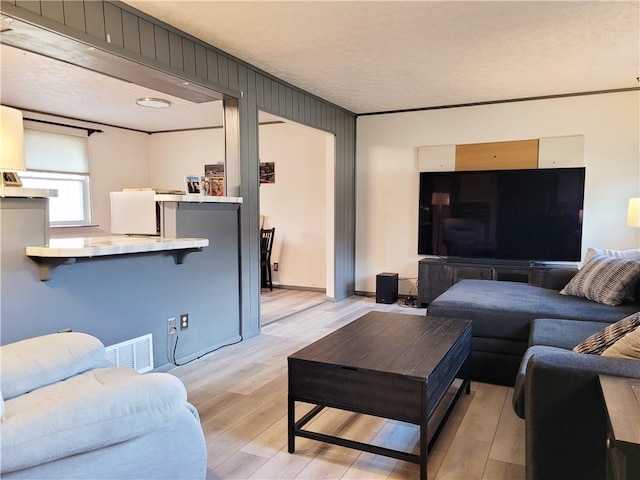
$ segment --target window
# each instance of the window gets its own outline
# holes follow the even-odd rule
[[[25,187],[56,189],[59,195],[49,200],[50,226],[90,225],[91,220],[90,182],[88,154],[88,137],[86,131],[57,125],[43,124],[25,120],[25,158],[27,171],[20,174],[22,182]]]
[[[50,198],[49,203],[50,226],[86,225],[91,223],[89,176],[85,175],[32,171],[27,171],[20,174],[23,186],[37,188],[54,189],[58,190],[58,196]]]

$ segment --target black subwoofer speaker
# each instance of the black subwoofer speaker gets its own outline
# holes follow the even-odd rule
[[[398,273],[391,273],[385,272],[377,275],[376,278],[376,303],[393,304],[398,300]]]

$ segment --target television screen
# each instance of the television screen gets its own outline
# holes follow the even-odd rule
[[[422,172],[420,176],[418,254],[465,258],[528,261],[579,261],[581,257],[581,242],[585,168],[562,168],[556,169],[445,172]]]

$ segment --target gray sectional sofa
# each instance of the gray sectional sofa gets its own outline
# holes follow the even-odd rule
[[[531,322],[538,318],[556,318],[599,322],[603,327],[640,310],[640,302],[628,302],[618,306],[609,306],[582,298],[560,295],[560,291],[576,273],[575,269],[565,269],[559,268],[546,288],[516,282],[477,280],[462,280],[435,299],[428,307],[427,314],[437,316],[459,318],[472,320],[472,379],[483,382],[513,386],[523,356],[529,344],[529,330]]]
[[[531,324],[529,345],[517,376],[513,398],[513,409],[526,423],[526,479],[531,480],[600,480],[606,478],[606,415],[598,379],[599,374],[640,378],[640,360],[573,353],[572,348],[586,338],[601,330],[603,324],[599,322],[558,319],[536,319]]]
[[[619,300],[626,294],[624,303],[614,306],[559,293],[577,272],[570,269],[560,269],[551,276],[554,280],[544,288],[522,283],[480,280],[464,280],[454,285],[431,303],[426,312],[430,315],[472,319],[472,380],[514,386],[513,410],[525,420],[526,455],[526,479],[531,480],[585,480],[606,478],[606,414],[598,378],[599,374],[640,378],[640,359],[620,358],[572,352],[573,348],[607,326],[640,311],[640,281],[637,276],[639,270],[640,250],[623,251],[605,251],[603,256],[631,258],[634,263]],[[612,277],[595,269],[589,280],[609,286]],[[602,253],[589,250],[582,274],[571,285],[582,283],[590,266],[588,260]],[[633,315],[633,324],[637,325],[637,315]],[[565,293],[573,293],[569,287]]]

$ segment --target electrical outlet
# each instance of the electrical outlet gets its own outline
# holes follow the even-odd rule
[[[172,335],[176,333],[177,332],[176,325],[176,318],[174,317],[172,317],[167,320],[168,324],[167,325],[168,331],[168,335]]]
[[[273,265],[273,269],[274,271],[278,271],[279,267],[279,263],[278,262],[274,262]]]
[[[185,330],[189,328],[189,315],[188,313],[184,313],[180,315],[180,330]]]

